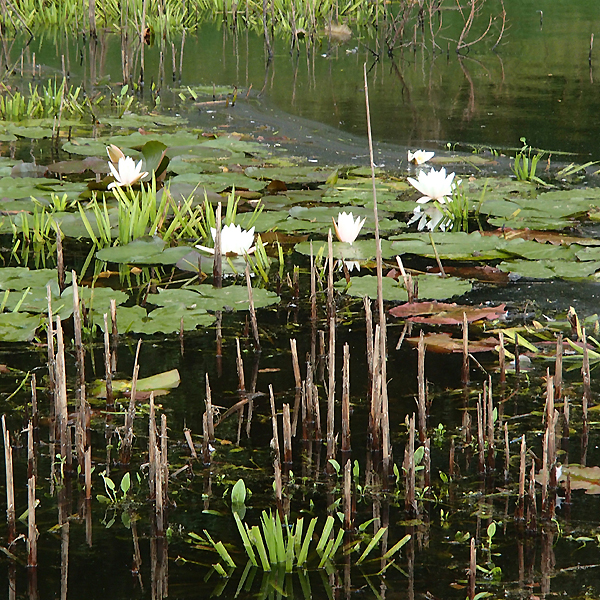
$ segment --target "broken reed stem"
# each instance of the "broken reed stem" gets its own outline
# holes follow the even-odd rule
[[[297,344],[296,339],[290,337],[290,345],[291,349],[292,361],[295,383],[296,391],[302,387],[302,382],[300,372],[299,361],[297,351]]]
[[[133,439],[133,425],[135,417],[135,412],[136,390],[139,371],[139,354],[142,341],[140,337],[136,349],[130,393],[130,400],[127,412],[126,412],[124,428],[125,432],[120,455],[121,462],[126,465],[130,462]]]
[[[342,424],[341,428],[342,436],[342,454],[349,453],[351,449],[350,437],[351,433],[350,424],[350,352],[348,343],[345,342],[343,350],[343,363],[342,386]]]
[[[549,477],[549,483],[551,487],[555,487],[556,483],[555,476],[553,483],[550,472],[555,471],[554,467],[555,461],[555,419],[554,396],[554,379],[550,374],[550,369],[547,367],[546,392],[545,414],[546,430],[548,437],[548,448],[547,465]]]
[[[549,478],[548,467],[548,429],[545,430],[543,438],[542,455],[541,478],[541,502],[542,518],[548,513],[548,482]]]
[[[85,450],[84,456],[85,470],[85,500],[91,500],[92,496],[91,494],[92,484],[92,477],[91,479],[92,472],[91,449],[91,445],[88,445]]]
[[[587,345],[586,331],[584,327],[582,331],[583,353],[582,373],[583,383],[583,394],[582,405],[583,419],[587,424],[588,416],[588,407],[591,400],[591,382],[588,350]]]
[[[106,404],[108,408],[112,408],[114,406],[114,402],[112,386],[112,363],[110,347],[110,341],[108,325],[108,316],[105,312],[103,316],[104,322],[104,361],[105,367],[106,389]]]
[[[241,391],[245,391],[245,383],[244,368],[241,353],[240,343],[239,338],[236,337],[236,354],[237,358],[236,360],[238,376],[239,385],[238,389]]]
[[[210,450],[209,441],[208,422],[207,413],[206,410],[203,414],[203,441],[202,445],[203,461],[204,465],[210,465]]]
[[[292,433],[291,423],[289,403],[288,405],[287,403],[283,405],[283,433],[284,455],[284,462],[287,466],[292,464]]]
[[[312,240],[310,242],[310,276],[311,274],[310,285],[311,315],[311,319],[313,322],[316,321],[317,316],[316,299],[316,267],[315,267],[313,251]]]
[[[352,496],[351,492],[352,474],[352,468],[351,461],[349,458],[344,465],[344,478],[343,482],[344,490],[343,498],[344,498],[343,504],[344,510],[344,526],[346,530],[350,530],[352,526]]]
[[[163,412],[161,415],[161,437],[160,435],[161,463],[160,465],[161,469],[162,487],[163,501],[163,505],[166,505],[168,494],[168,482],[169,478],[168,463],[168,439],[167,416]]]
[[[71,449],[67,438],[68,416],[66,379],[65,356],[62,325],[60,317],[56,317],[56,324],[57,346],[55,368],[55,403],[56,435],[60,442],[60,454],[62,459],[69,461]]]
[[[481,393],[478,398],[477,407],[477,422],[478,426],[477,430],[478,448],[478,456],[479,472],[482,473],[485,471],[484,444],[484,406],[483,408]],[[484,394],[486,393],[486,389],[484,385]]]
[[[117,320],[116,300],[112,299],[110,301],[110,310],[112,329],[112,335],[110,352],[111,360],[111,369],[112,373],[116,373],[117,369],[117,350],[119,338]]]
[[[469,341],[468,320],[465,312],[463,312],[463,321],[462,325],[463,333],[463,356],[461,378],[463,385],[468,385],[470,381],[469,372]]]
[[[488,391],[487,398],[487,430],[488,458],[487,462],[489,471],[493,471],[495,467],[495,450],[493,405],[492,381],[491,376],[489,376],[487,390]]]
[[[331,316],[329,320],[329,341],[328,376],[327,429],[326,437],[327,443],[327,461],[335,458],[334,428],[335,426],[335,334],[335,317]]]
[[[468,588],[469,586],[468,596],[469,600],[474,600],[475,596],[476,586],[476,553],[475,538],[472,536],[470,544],[470,557],[468,577]]]
[[[426,391],[425,368],[425,350],[424,333],[421,329],[418,345],[418,398],[417,398],[419,438],[422,444],[426,438]]]
[[[518,376],[520,375],[520,354],[519,346],[518,335],[519,334],[515,333],[514,355],[515,357],[515,375]]]
[[[282,501],[282,486],[281,465],[280,458],[277,454],[274,459],[274,471],[275,487],[275,491],[276,499],[279,506]]]
[[[221,250],[222,216],[222,205],[220,201],[217,206],[215,217],[215,226],[214,249],[213,272],[213,286],[216,288],[222,288],[222,254]]]
[[[381,403],[380,384],[380,342],[379,344],[380,331],[379,324],[375,328],[373,366],[373,376],[371,384],[371,400],[370,425],[372,440],[372,445],[373,449],[378,450],[380,446]]]
[[[373,323],[371,307],[371,300],[366,294],[363,299],[365,311],[366,333],[367,363],[368,371],[371,378],[373,377],[373,360],[374,352],[373,329]]]
[[[406,273],[401,257],[397,254],[396,260],[403,278],[404,283],[408,298],[408,303],[412,303],[413,299],[413,288],[410,276]]]
[[[81,315],[79,295],[79,291],[76,272],[72,270],[73,306],[73,314],[74,336],[76,355],[77,381],[78,379],[77,393],[78,407],[83,402],[86,397],[85,388],[85,352],[82,340],[82,332]]]
[[[450,445],[449,456],[449,479],[452,480],[454,476],[455,458],[455,441],[453,436],[451,439]]]
[[[206,373],[206,412],[204,413],[206,416],[206,433],[208,436],[207,442],[214,442],[215,438],[215,424],[213,408],[212,401],[212,396],[210,390],[210,382],[208,378],[208,373]]]
[[[62,236],[60,228],[55,222],[56,241],[57,263],[58,283],[60,294],[65,290],[65,272],[62,241]]]
[[[532,461],[530,473],[529,486],[529,499],[527,513],[527,527],[532,531],[536,530],[537,516],[537,506],[535,488],[536,483],[535,480],[535,461]]]
[[[505,473],[504,471],[505,480],[509,479],[510,455],[509,441],[508,426],[507,422],[504,422],[504,434],[505,456]]]
[[[269,385],[270,404],[272,421],[273,439],[272,445],[275,452],[277,461],[281,464],[281,460],[279,440],[278,434],[277,415],[276,413],[274,397],[272,385]]]
[[[183,431],[184,432],[184,436],[185,438],[191,453],[192,458],[197,459],[197,455],[192,438],[191,434],[191,430],[189,428],[185,427]]]
[[[157,440],[157,432],[155,416],[154,392],[151,392],[149,400],[149,424],[148,447],[148,459],[149,471],[148,475],[149,493],[151,499],[154,499],[156,495],[156,453],[158,449]]]
[[[406,489],[405,502],[405,510],[414,516],[418,514],[418,509],[415,497],[415,470],[414,455],[415,433],[415,415],[413,413],[409,420],[407,416],[408,423],[409,437],[405,452],[403,467],[405,474],[405,485]]]
[[[36,374],[32,372],[31,379],[31,392],[32,414],[31,418],[32,422],[33,432],[34,441],[39,442],[39,415],[37,397],[37,381]],[[29,476],[31,476],[32,472],[29,472]],[[35,460],[35,456],[33,456],[34,462]]]
[[[332,231],[329,227],[327,240],[328,244],[328,269],[327,292],[327,313],[330,319],[335,317],[334,296],[334,289],[333,285],[334,281],[334,265]]]
[[[10,439],[10,433],[6,427],[5,416],[3,414],[1,419],[4,445],[6,485],[7,511],[8,543],[10,544],[16,539],[16,523],[15,508],[13,467],[12,450]]]
[[[260,346],[259,332],[258,330],[256,314],[254,304],[252,288],[250,274],[250,270],[247,262],[245,272],[246,280],[248,291],[249,305],[249,309],[252,329],[256,347],[256,351],[260,352],[261,347]]]
[[[560,401],[562,394],[562,384],[563,350],[563,336],[561,332],[557,338],[556,350],[555,367],[554,384],[555,398]]]
[[[52,301],[52,294],[50,284],[47,284],[46,290],[47,292],[47,310],[48,314],[47,329],[47,343],[48,365],[49,391],[52,393],[55,387],[55,357],[54,334],[53,322]]]
[[[35,483],[36,479],[34,474],[28,480],[28,523],[27,546],[27,552],[28,556],[27,563],[27,567],[33,568],[37,567],[37,543],[38,533],[36,525],[36,516],[35,514],[36,502]]]
[[[520,452],[519,479],[519,487],[517,508],[515,517],[518,519],[524,519],[525,486],[526,474],[526,442],[525,435],[522,435],[521,439]]]
[[[499,332],[499,361],[500,379],[500,383],[504,384],[506,380],[506,372],[505,357],[504,336],[503,332]]]

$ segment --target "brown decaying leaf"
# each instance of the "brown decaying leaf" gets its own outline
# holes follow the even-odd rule
[[[461,353],[463,350],[463,339],[453,338],[447,333],[432,333],[424,336],[424,340],[428,351],[436,353]],[[469,353],[487,352],[493,351],[499,343],[498,339],[493,337],[489,337],[480,340],[474,341],[469,340]],[[419,337],[413,337],[406,340],[411,345],[417,346],[419,342]]]
[[[567,481],[567,476],[570,476],[570,483],[571,489],[584,489],[586,494],[600,494],[600,467],[596,466],[588,467],[576,465],[568,465],[563,468],[558,481],[563,483]]]
[[[463,320],[463,313],[466,314],[468,322],[472,322],[485,319],[490,320],[503,319],[506,315],[505,304],[497,306],[463,306],[452,303],[434,302],[418,302],[397,306],[390,310],[390,315],[400,318],[407,318],[414,322],[438,324],[462,324]]]
[[[469,279],[476,279],[481,282],[501,284],[509,282],[509,273],[487,265],[482,266],[466,266],[460,267],[444,266],[444,272],[448,275]],[[427,268],[428,273],[438,273],[440,272],[438,267]]]

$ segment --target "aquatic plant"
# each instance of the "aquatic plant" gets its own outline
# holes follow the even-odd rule
[[[515,156],[514,162],[511,168],[518,181],[525,181],[534,182],[542,185],[546,185],[540,178],[536,176],[537,164],[544,154],[540,152],[536,153],[535,156],[531,156],[533,148],[527,144],[525,138],[521,138],[523,145],[523,147]]]
[[[225,255],[229,254],[233,254],[242,256],[246,254],[252,254],[256,248],[252,245],[254,241],[254,226],[247,230],[243,230],[240,225],[229,224],[222,227],[220,240],[221,246],[221,254]],[[196,247],[204,251],[214,254],[214,248],[206,247],[198,244]],[[211,228],[211,235],[214,241],[216,237],[216,228]]]
[[[108,185],[108,189],[119,187],[130,187],[148,175],[148,172],[142,172],[142,159],[137,164],[130,156],[125,156],[121,150],[116,145],[110,145],[107,149],[107,153],[110,159],[108,165],[115,179],[116,180]]]
[[[351,246],[358,236],[366,220],[366,216],[361,220],[358,215],[355,220],[352,213],[340,212],[338,215],[338,220],[337,222],[332,218],[333,223],[336,235],[339,241],[349,243]]]
[[[454,187],[453,181],[456,173],[451,173],[447,175],[445,167],[437,171],[433,168],[428,172],[421,170],[416,180],[408,176],[407,181],[423,195],[416,202],[422,204],[432,201],[436,201],[443,204],[447,202],[453,191]]]
[[[436,153],[422,150],[417,150],[412,153],[409,149],[408,153],[408,162],[417,165],[421,165],[433,158]]]

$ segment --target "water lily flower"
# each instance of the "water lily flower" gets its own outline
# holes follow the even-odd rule
[[[110,159],[109,166],[115,181],[108,185],[108,189],[115,187],[123,187],[130,186],[134,184],[144,177],[148,175],[148,172],[142,172],[142,159],[137,163],[130,157],[124,155],[122,151],[114,145],[110,145],[107,149],[107,153]]]
[[[417,180],[410,177],[407,178],[408,182],[420,192],[423,196],[416,202],[420,204],[426,203],[432,200],[443,204],[450,201],[455,184],[453,182],[455,176],[454,172],[447,175],[445,168],[441,168],[439,172],[432,168],[427,174],[424,170],[419,172]]]
[[[349,273],[355,269],[360,272],[361,268],[360,267],[360,261],[340,259],[337,264],[338,266],[338,270],[342,271],[345,265]]]
[[[418,205],[413,211],[413,215],[408,222],[408,226],[417,221],[417,229],[421,231],[426,228],[431,231],[433,231],[439,226],[440,230],[445,231],[446,227],[449,223],[446,222],[444,213],[435,206],[434,205],[427,208]]]
[[[249,230],[243,230],[240,225],[229,224],[223,227],[221,231],[221,255],[235,254],[238,255],[252,254],[256,248],[252,245],[254,241],[254,226]],[[200,245],[195,246],[214,255],[215,249]],[[216,229],[211,227],[211,234],[214,241],[216,236]]]
[[[409,150],[408,153],[408,162],[417,165],[423,164],[431,159],[435,154],[434,152],[430,152],[421,150],[416,150],[414,153]]]
[[[365,222],[366,217],[361,220],[358,215],[355,220],[351,211],[350,213],[342,212],[338,214],[338,220],[337,222],[332,218],[336,234],[339,241],[348,243],[352,245],[356,239]]]

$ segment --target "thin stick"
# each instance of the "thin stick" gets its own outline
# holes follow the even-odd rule
[[[554,385],[555,397],[557,400],[561,399],[562,393],[562,377],[563,355],[564,350],[563,347],[563,336],[561,332],[557,338],[555,365]]]
[[[28,524],[27,547],[28,559],[27,566],[33,568],[37,567],[37,543],[38,533],[36,525],[35,506],[36,508],[35,480],[36,482],[35,474],[28,478]]]
[[[239,338],[236,338],[236,360],[238,376],[239,386],[239,391],[245,391],[245,381],[243,361],[242,359]]]
[[[53,393],[55,386],[55,357],[54,334],[53,323],[52,300],[51,284],[47,284],[46,288],[47,294],[47,310],[48,314],[47,329],[47,342],[48,364],[49,387],[49,391]]]
[[[191,453],[191,456],[195,459],[197,459],[197,455],[195,447],[192,438],[191,434],[191,430],[189,428],[185,427],[183,431],[184,432],[184,436],[185,438]]]
[[[351,449],[350,437],[351,433],[350,424],[350,351],[348,343],[345,342],[343,352],[342,399],[342,453],[349,453]]]
[[[252,288],[250,274],[249,264],[247,262],[245,271],[249,302],[249,309],[253,334],[255,343],[256,351],[260,352],[261,349],[256,315],[254,304]]]
[[[292,362],[294,374],[295,382],[295,386],[298,391],[302,386],[302,382],[300,372],[299,361],[297,351],[297,346],[296,339],[290,337],[290,343],[292,358]]]
[[[468,385],[470,381],[469,372],[469,337],[468,320],[465,312],[463,312],[463,321],[462,325],[463,333],[463,352],[462,371],[462,375],[461,380],[464,385]]]
[[[504,384],[506,380],[505,352],[504,341],[504,336],[503,332],[499,332],[499,361],[500,379],[500,383]]]
[[[470,546],[470,559],[468,577],[468,581],[469,589],[468,596],[469,600],[473,600],[475,598],[476,584],[476,553],[475,538],[472,536]]]
[[[104,359],[105,367],[106,389],[106,403],[107,407],[111,408],[114,406],[114,402],[112,386],[112,361],[110,347],[110,338],[108,326],[108,316],[105,312],[103,316],[104,322]]]
[[[311,304],[311,319],[313,322],[316,321],[317,316],[316,297],[316,270],[313,253],[312,240],[310,242],[310,262],[311,284],[311,292],[310,296]]]
[[[366,333],[367,362],[367,364],[370,378],[373,376],[373,354],[374,350],[373,333],[373,322],[371,308],[371,300],[366,294],[363,299],[365,311]]]
[[[113,298],[110,301],[110,309],[112,329],[111,352],[111,370],[114,374],[117,370],[117,350],[119,338],[117,320],[116,302]]]
[[[442,278],[446,278],[446,274],[444,270],[434,241],[431,233],[429,233],[429,237],[434,253],[437,264]]]
[[[216,225],[215,226],[214,249],[213,276],[213,286],[216,288],[222,288],[222,257],[221,244],[222,222],[221,223],[222,215],[222,207],[221,202],[218,202],[215,218]]]
[[[211,391],[208,372],[206,375],[206,398],[205,402],[206,406],[207,424],[207,432],[208,438],[207,442],[213,442],[215,438],[214,435],[214,417],[212,404]]]
[[[328,384],[327,436],[327,460],[335,459],[334,429],[335,423],[335,332],[335,318],[330,316],[329,323],[329,352],[328,369],[329,373]]]
[[[288,465],[292,463],[292,457],[291,426],[290,411],[289,404],[283,404],[283,427],[284,449],[284,462]]]
[[[56,323],[57,345],[57,354],[55,366],[55,380],[56,384],[55,393],[55,412],[58,436],[60,441],[61,455],[61,459],[69,461],[71,449],[67,441],[67,428],[68,418],[65,357],[63,335],[62,325],[60,317],[56,317]]]
[[[12,448],[10,440],[10,434],[6,427],[5,414],[1,417],[4,445],[6,484],[7,512],[8,542],[10,544],[16,539],[16,521],[15,510],[14,487]]]
[[[278,463],[281,464],[281,460],[279,440],[278,434],[277,417],[275,406],[274,396],[273,391],[272,385],[269,385],[270,401],[271,412],[272,420],[273,442],[274,449]]]
[[[61,295],[65,288],[65,273],[63,252],[62,239],[62,235],[59,226],[55,224],[56,238],[57,263],[58,283],[59,288]]]
[[[421,443],[425,442],[426,436],[426,392],[425,369],[425,350],[424,333],[421,329],[418,347],[418,398],[417,402],[419,426],[419,435]]]

